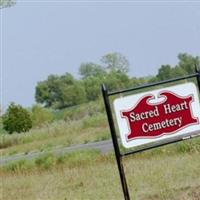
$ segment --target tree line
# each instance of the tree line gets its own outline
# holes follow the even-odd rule
[[[129,69],[129,63],[125,56],[119,53],[111,53],[101,57],[101,64],[91,63],[82,63],[79,68],[80,79],[76,79],[69,73],[62,75],[49,75],[46,80],[38,82],[35,94],[36,102],[41,105],[35,105],[29,111],[21,106],[11,103],[6,112],[0,119],[4,129],[9,133],[18,132],[25,132],[29,130],[33,127],[39,127],[46,123],[51,123],[53,120],[53,116],[48,108],[55,109],[61,109],[77,105],[86,102],[98,100],[101,95],[100,85],[104,82],[110,90],[114,90],[137,86],[146,83],[150,83],[169,79],[193,73],[195,65],[199,67],[200,65],[200,58],[185,53],[178,55],[178,63],[176,66],[162,65],[155,76],[141,77],[143,78],[131,77],[128,75]]]
[[[37,103],[44,105],[46,107],[50,107],[56,109],[62,109],[71,106],[77,105],[86,102],[90,101],[94,101],[99,98],[101,94],[100,87],[102,83],[106,84],[109,90],[115,90],[124,88],[137,86],[146,83],[155,82],[189,74],[194,72],[194,65],[200,65],[200,58],[184,53],[178,55],[178,63],[176,66],[164,65],[159,68],[158,72],[155,76],[141,77],[143,78],[130,77],[128,74],[130,66],[128,61],[126,57],[119,53],[110,53],[103,56],[100,61],[100,64],[90,62],[86,63],[82,63],[79,68],[80,79],[76,79],[69,73],[60,76],[56,75],[49,75],[47,79],[38,83],[36,87],[35,98]]]
[[[16,1],[14,0],[0,0],[0,9],[8,7],[10,7],[16,4]]]

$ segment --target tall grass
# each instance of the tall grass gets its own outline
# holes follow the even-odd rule
[[[106,118],[104,114],[103,115],[104,110],[103,103],[100,99],[95,102],[91,102],[68,108],[61,110],[54,111],[52,110],[45,110],[46,112],[41,114],[45,114],[47,111],[52,113],[54,119],[53,123],[45,123],[41,125],[42,116],[39,122],[39,127],[36,127],[26,133],[21,133],[19,134],[15,133],[11,135],[7,134],[0,134],[0,152],[4,155],[9,155],[18,153],[23,152],[27,153],[31,151],[38,150],[42,151],[48,148],[52,148],[55,146],[69,146],[73,144],[77,144],[108,139],[110,136],[108,132]],[[0,129],[2,125],[0,122]]]
[[[97,150],[85,150],[81,151],[77,151],[63,154],[60,155],[56,155],[52,153],[47,153],[32,160],[28,160],[22,159],[23,160],[9,162],[8,164],[1,166],[0,167],[0,172],[3,173],[9,172],[16,173],[30,173],[31,171],[38,170],[45,170],[52,169],[61,165],[68,164],[66,165],[70,168],[78,167],[80,165],[82,166],[87,165],[92,161],[101,157],[99,151]],[[112,157],[108,157],[109,159]],[[114,156],[112,159],[113,160]]]
[[[52,112],[54,116],[54,120],[63,120],[68,121],[75,120],[79,120],[86,116],[91,116],[95,115],[99,113],[103,113],[104,111],[104,107],[103,103],[101,99],[100,99],[96,101],[93,101],[81,104],[81,105],[74,106],[66,108],[65,109],[52,111]]]
[[[110,153],[106,156],[100,156],[100,154],[99,150],[93,150],[95,149],[91,150],[86,150],[76,151],[64,154],[52,154],[54,153],[48,151],[44,154],[32,160],[23,160],[15,161],[11,162],[0,168],[1,169],[3,169],[7,171],[22,171],[29,170],[32,168],[34,169],[38,167],[41,168],[48,169],[60,164],[65,164],[67,162],[68,166],[72,166],[72,167],[76,165],[76,163],[83,165],[84,161],[88,162],[92,159],[106,158],[107,161],[113,161],[115,160],[114,153]],[[177,155],[181,156],[185,154],[191,155],[194,154],[200,154],[200,138],[195,139],[197,140],[192,140],[169,145],[140,153],[129,156],[132,159],[147,159],[158,158],[164,156],[172,156],[172,157]]]
[[[13,167],[0,170],[0,174],[3,181],[1,200],[33,200],[37,199],[48,200],[55,200],[73,199],[80,200],[85,199],[90,200],[105,200],[109,199],[114,200],[121,200],[123,197],[119,177],[115,160],[113,154],[105,155],[101,155],[96,152],[79,152],[73,154],[56,157],[52,155],[47,155],[36,160],[32,166],[22,161]],[[142,200],[198,200],[200,196],[200,175],[199,171],[200,167],[199,156],[199,152],[193,153],[177,153],[173,155],[155,153],[153,149],[144,156],[141,153],[139,157],[132,156],[123,160],[130,193],[131,199]]]
[[[67,121],[67,122],[63,120],[57,121],[49,125],[36,129],[38,128],[32,130],[27,133],[16,134],[8,135],[6,134],[0,135],[1,138],[0,143],[0,147],[2,155],[6,155],[15,153],[20,152],[29,152],[35,150],[45,150],[47,146],[52,148],[56,146],[70,146],[74,144],[78,144],[101,140],[106,139],[110,137],[109,132],[107,126],[106,118],[104,114],[99,113],[99,114],[91,116],[85,116],[82,120]]]

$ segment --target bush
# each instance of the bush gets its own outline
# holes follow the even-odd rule
[[[13,172],[17,173],[15,172],[22,172],[27,171],[34,167],[34,163],[32,161],[24,160],[18,160],[20,161],[15,161],[11,162],[8,164],[2,167],[4,170]]]
[[[47,154],[43,156],[36,158],[35,162],[36,166],[41,168],[43,169],[47,169],[45,170],[49,169],[56,164],[56,158],[53,154],[49,153],[51,154]]]
[[[33,127],[40,127],[45,124],[51,123],[53,120],[53,115],[49,110],[38,105],[34,105],[32,108],[32,112],[31,116]]]
[[[92,101],[87,103],[76,106],[70,107],[66,109],[65,110],[62,114],[65,121],[76,120],[80,120],[84,118],[84,117],[97,115],[104,112],[104,108],[103,101],[99,100],[95,100],[97,101]]]
[[[31,129],[32,127],[32,123],[30,115],[28,111],[21,106],[20,105],[16,105],[13,103],[11,103],[6,112],[3,116],[3,128],[10,134],[12,134],[14,132],[20,133],[21,132],[25,132]]]

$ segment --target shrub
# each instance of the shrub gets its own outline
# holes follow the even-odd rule
[[[18,160],[20,161],[15,161],[11,162],[8,164],[2,167],[4,170],[13,172],[17,173],[15,172],[23,172],[27,170],[27,171],[34,167],[34,163],[32,161],[24,160]]]
[[[16,105],[13,103],[11,103],[6,112],[3,116],[3,128],[10,134],[12,134],[14,132],[20,133],[21,132],[25,132],[31,129],[32,127],[32,123],[30,115],[28,111],[21,106],[20,105]]]
[[[56,164],[56,158],[53,154],[49,153],[51,154],[47,154],[43,156],[36,158],[35,162],[36,166],[37,166],[43,169],[49,169]]]
[[[101,125],[101,126],[105,124],[106,124],[106,120],[105,115],[104,115],[100,113],[96,115],[91,117],[85,117],[82,121],[82,127],[83,129],[87,128],[96,127]]]
[[[92,116],[97,115],[104,112],[104,108],[103,101],[98,100],[96,101],[92,101],[85,104],[77,105],[79,106],[70,107],[64,110],[63,117],[65,121],[76,120],[80,120],[87,116]]]
[[[53,115],[49,110],[38,105],[34,105],[32,108],[32,112],[31,117],[33,125],[33,127],[40,127],[45,124],[47,124],[53,121]]]

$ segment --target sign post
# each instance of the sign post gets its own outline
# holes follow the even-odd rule
[[[106,85],[102,85],[102,92],[104,100],[106,110],[109,123],[110,130],[114,148],[117,164],[121,181],[124,197],[125,200],[130,200],[130,198],[127,184],[126,179],[122,162],[122,154],[121,156],[119,146],[118,144],[116,132],[114,124],[114,122],[111,109],[109,100],[108,96],[108,92],[105,86]]]
[[[107,115],[109,125],[113,143],[116,159],[125,200],[130,200],[129,192],[123,165],[122,157],[137,153],[154,148],[169,144],[174,143],[199,136],[200,126],[200,105],[199,101],[200,81],[200,72],[196,66],[195,68],[195,73],[193,74],[182,77],[142,86],[113,92],[108,91],[105,85],[102,85],[102,92]],[[194,83],[190,82],[173,86],[141,93],[134,95],[128,95],[115,99],[113,103],[114,113],[118,127],[121,144],[126,149],[132,149],[124,153],[120,151],[118,139],[109,97],[113,95],[121,94],[151,87],[184,80],[190,79],[192,78],[196,78],[198,89]]]

